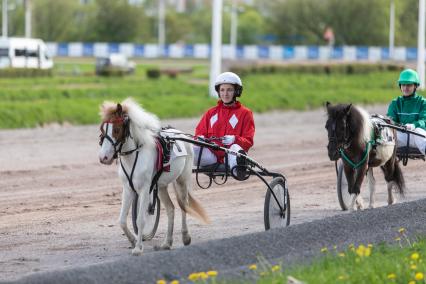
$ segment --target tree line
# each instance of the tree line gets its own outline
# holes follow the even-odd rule
[[[368,45],[387,46],[389,39],[389,13],[390,0],[276,0],[272,1],[256,0],[250,5],[240,3],[238,11],[238,44],[257,44],[318,45],[325,44],[324,31],[327,27],[331,27],[335,35],[335,45]],[[84,5],[78,0],[59,1],[55,0],[32,0],[32,29],[33,37],[39,37],[46,41],[59,42],[119,42],[156,43],[158,31],[157,0],[146,0],[141,4],[129,4],[129,0],[93,0]],[[170,6],[166,8],[166,43],[209,43],[211,31],[211,1],[204,1],[202,5],[196,5],[194,1],[188,1],[185,12],[178,12]],[[418,0],[394,0],[396,5],[395,38],[395,45],[417,46]],[[24,36],[24,7],[22,1],[17,0],[9,12],[9,36]],[[224,0],[223,23],[223,43],[229,43],[231,19],[230,13],[231,5],[230,0]]]

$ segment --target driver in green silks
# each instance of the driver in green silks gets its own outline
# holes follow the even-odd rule
[[[387,114],[394,122],[405,125],[407,129],[426,136],[426,99],[419,95],[416,91],[420,83],[419,77],[416,71],[409,69],[405,69],[400,74],[398,82],[399,87],[402,94],[392,101],[389,106]],[[409,145],[411,147],[418,148],[423,155],[425,154],[426,142],[426,138],[410,134]],[[407,146],[407,140],[408,136],[407,133],[397,131],[397,143],[398,147]]]

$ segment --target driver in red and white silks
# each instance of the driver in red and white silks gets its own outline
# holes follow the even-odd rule
[[[222,137],[222,140],[213,140],[217,145],[225,147],[237,152],[243,150],[247,153],[249,149],[253,146],[253,139],[255,132],[255,126],[252,111],[240,103],[236,99],[241,96],[243,86],[239,76],[231,72],[226,72],[219,75],[215,81],[215,89],[220,99],[215,107],[210,108],[202,117],[195,130],[195,135],[203,138],[218,137]],[[225,152],[221,151],[214,151],[204,147],[201,155],[200,166],[210,165],[218,162],[223,164]],[[237,164],[236,156],[228,154],[228,159],[230,170]],[[201,147],[194,145],[194,164],[197,164]]]
[[[426,136],[426,99],[423,97],[417,94],[416,90],[420,83],[419,77],[416,71],[409,69],[405,69],[400,74],[398,82],[402,95],[393,100],[389,106],[387,115],[395,122],[405,125],[407,129]],[[425,154],[426,146],[426,138],[411,134],[410,137],[410,147],[418,148],[423,155]],[[403,132],[397,131],[397,142],[399,148],[407,145],[407,134]]]

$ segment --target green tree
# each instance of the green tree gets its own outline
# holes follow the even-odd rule
[[[35,37],[39,37],[47,41],[69,41],[69,35],[72,33],[77,5],[77,1],[68,1],[46,0],[39,0],[37,1],[33,1],[34,10],[33,11],[33,29]]]
[[[139,13],[144,10],[140,10],[139,6],[132,6],[125,0],[96,0],[97,5],[97,9],[93,28],[96,32],[97,38],[98,41],[115,42],[120,42],[133,41],[138,38],[139,23],[138,18],[145,16]]]

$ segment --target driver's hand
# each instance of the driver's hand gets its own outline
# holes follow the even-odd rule
[[[416,128],[414,124],[407,124],[405,125],[407,129],[412,131],[416,129],[414,128]]]
[[[235,136],[233,135],[225,135],[223,138],[222,143],[225,145],[229,145],[233,144],[235,140]]]

